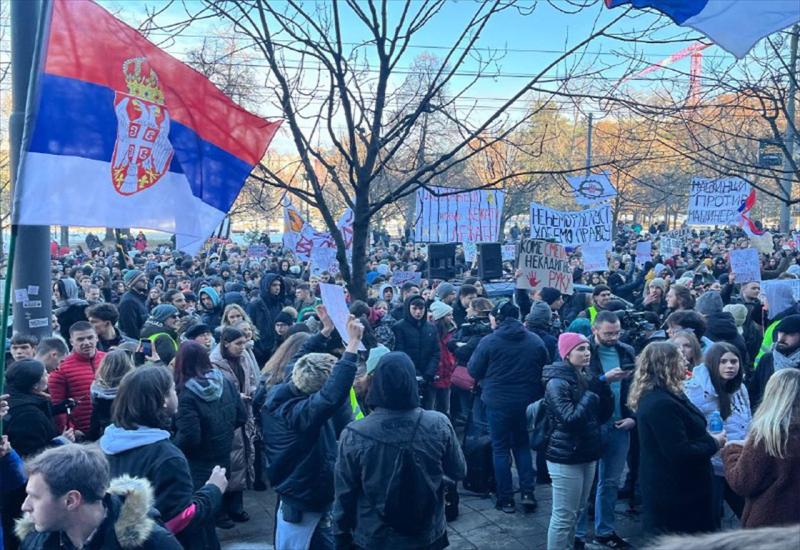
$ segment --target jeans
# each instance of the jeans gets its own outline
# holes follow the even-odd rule
[[[596,461],[580,464],[563,464],[546,461],[552,482],[552,511],[547,536],[547,550],[573,550],[574,542],[578,517],[585,512],[595,473]]]
[[[601,426],[601,436],[603,443],[603,451],[598,463],[598,482],[595,500],[595,535],[608,536],[615,533],[615,510],[619,485],[626,461],[630,440],[630,432],[615,428],[612,421]],[[576,536],[585,541],[588,519],[585,511],[579,518]]]
[[[513,500],[513,485],[511,471],[511,456],[512,452],[516,464],[521,492],[533,492],[535,488],[535,473],[532,452],[530,448],[525,411],[523,407],[495,409],[487,407],[486,411],[493,452],[493,463],[496,481],[498,502]]]
[[[429,384],[424,389],[423,393],[422,408],[428,410],[435,410],[449,416],[450,402],[450,388],[437,388]]]
[[[284,519],[284,504],[280,502],[276,517],[275,546],[276,550],[334,550],[335,544],[331,520],[330,512],[302,512],[298,518],[294,518],[291,522]]]

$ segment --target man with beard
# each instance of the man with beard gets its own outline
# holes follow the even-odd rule
[[[776,371],[787,368],[800,368],[800,315],[796,314],[783,318],[775,329],[777,337],[772,350],[764,354],[759,361],[755,372],[748,385],[751,407],[754,412],[760,403],[768,380]]]

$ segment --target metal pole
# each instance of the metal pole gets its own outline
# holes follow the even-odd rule
[[[791,229],[791,215],[789,202],[792,195],[793,172],[792,164],[795,134],[794,122],[795,118],[795,97],[797,93],[797,80],[800,76],[797,72],[798,42],[798,35],[800,35],[800,24],[795,24],[792,29],[791,42],[790,41],[789,86],[786,110],[787,122],[784,141],[786,150],[786,157],[784,161],[784,174],[781,184],[785,202],[781,205],[780,228],[782,233],[788,233]]]
[[[590,170],[592,159],[592,144],[593,122],[593,114],[589,112],[588,119],[587,137],[586,156],[586,175],[587,179],[590,175]]]
[[[16,228],[16,248],[23,252],[13,266],[14,310],[14,331],[43,337],[50,334],[51,300],[50,261],[49,245],[50,241],[50,226],[26,226],[20,225]],[[11,27],[12,93],[12,112],[9,123],[10,141],[10,162],[12,187],[16,184],[17,170],[20,162],[23,136],[25,126],[26,106],[37,53],[37,39],[40,34],[39,30],[40,16],[46,5],[40,0],[12,0],[10,16]],[[29,299],[23,301],[23,290]]]

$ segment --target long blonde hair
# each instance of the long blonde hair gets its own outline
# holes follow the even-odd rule
[[[250,318],[243,307],[238,304],[233,303],[226,306],[223,312],[221,323],[221,327],[232,326],[232,323],[228,320],[228,316],[231,311],[236,311],[240,313],[245,321],[252,323]]]
[[[767,383],[761,403],[754,415],[748,436],[757,445],[763,442],[766,452],[771,456],[778,458],[784,458],[789,437],[790,426],[800,420],[800,370],[792,368],[779,370],[771,376]]]
[[[685,361],[679,349],[673,342],[666,341],[664,342],[654,342],[647,345],[637,359],[637,366],[628,396],[628,407],[635,411],[643,394],[655,388],[662,388],[676,395],[681,394],[685,377]]]
[[[110,389],[117,388],[125,374],[133,370],[134,366],[132,361],[127,351],[120,349],[116,349],[107,353],[103,358],[96,373],[95,378],[96,382],[102,387]]]

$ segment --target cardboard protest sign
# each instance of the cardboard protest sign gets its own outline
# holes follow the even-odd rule
[[[396,271],[392,274],[391,283],[396,286],[400,286],[405,283],[410,281],[418,285],[421,284],[422,276],[421,272],[409,271]]]
[[[599,242],[606,243],[606,249],[611,248],[612,233],[611,226],[611,209],[607,204],[577,212],[570,212],[558,211],[536,203],[531,203],[530,208],[531,226],[531,237],[535,239],[552,240],[565,246],[581,246],[588,243]]]
[[[637,241],[635,254],[636,254],[635,262],[636,266],[640,268],[644,266],[645,263],[652,260],[652,241],[642,241],[638,242]]]
[[[573,294],[572,272],[566,252],[562,245],[534,239],[525,239],[520,244],[517,265],[521,275],[517,278],[517,288],[538,290],[544,287],[554,287],[564,294]]]
[[[717,179],[709,179],[696,177],[692,179],[688,209],[687,225],[707,226],[712,225],[737,225],[740,219],[739,208],[744,204],[750,193],[750,184],[738,177]]]
[[[425,188],[420,188],[416,194],[416,201],[414,238],[416,242],[492,242],[498,239],[505,192],[497,190],[479,190],[442,196],[436,196],[456,190],[440,187],[431,187],[432,192]]]
[[[573,189],[575,199],[578,205],[585,206],[591,206],[600,202],[606,201],[617,195],[617,191],[613,186],[610,181],[608,173],[605,172],[600,174],[591,174],[588,176],[583,175],[566,178]]]
[[[320,283],[320,292],[323,305],[325,306],[330,317],[343,342],[348,343],[349,339],[347,332],[347,323],[350,313],[345,300],[344,289],[340,286],[333,284]],[[358,348],[362,351],[366,349],[362,343]]]
[[[517,246],[514,244],[505,244],[507,245],[502,245],[501,250],[501,257],[502,261],[514,261],[516,257],[516,250]]]
[[[752,247],[745,249],[733,249],[730,253],[730,257],[731,271],[735,274],[737,283],[741,284],[756,281],[761,281],[761,269],[759,255],[758,251]]]
[[[584,272],[602,272],[608,270],[608,261],[606,253],[607,248],[604,243],[591,243],[581,247],[583,262],[583,266]]]
[[[311,267],[310,276],[320,276],[323,272],[327,272],[332,275],[339,274],[339,263],[336,256],[337,252],[335,248],[320,247],[316,247],[311,250],[310,260]]]

